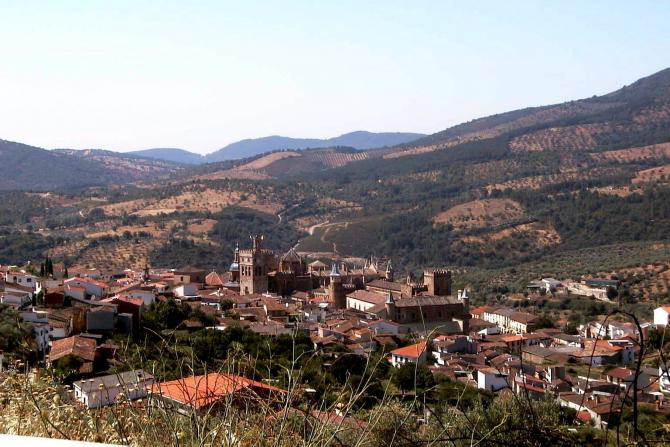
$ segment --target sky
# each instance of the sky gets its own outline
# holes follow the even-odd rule
[[[55,1],[33,2],[0,0],[0,138],[47,148],[100,148],[123,151],[160,147],[175,147],[208,154],[236,140],[272,135],[325,138],[356,130],[432,133],[475,118],[528,106],[548,104],[606,93],[670,66],[670,2],[654,1],[391,1],[160,1]]]

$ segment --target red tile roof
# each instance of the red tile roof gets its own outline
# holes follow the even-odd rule
[[[205,278],[205,284],[211,286],[223,286],[225,283],[220,274],[216,272],[210,272]]]
[[[52,362],[68,355],[73,355],[92,362],[95,358],[96,340],[79,336],[74,336],[66,338],[53,341],[49,357],[50,361]]]
[[[610,377],[617,378],[622,380],[626,380],[632,378],[635,374],[635,372],[629,369],[620,367],[617,367],[607,372],[606,375]]]
[[[236,375],[228,374],[211,373],[206,375],[189,377],[172,381],[153,384],[151,394],[161,395],[179,403],[189,405],[197,409],[208,406],[244,389],[263,390],[278,393],[285,393],[282,389]]]
[[[504,336],[500,338],[500,340],[507,343],[519,341],[523,340],[523,336],[517,335],[510,335],[508,336]]]
[[[480,315],[489,310],[491,310],[492,309],[488,306],[481,306],[471,309],[470,313],[473,315]]]
[[[427,347],[427,343],[425,341],[421,341],[421,342],[411,345],[393,350],[391,354],[408,358],[417,358],[426,351]]]

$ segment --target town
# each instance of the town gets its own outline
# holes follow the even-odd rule
[[[212,411],[228,400],[250,397],[280,406],[288,391],[277,377],[260,377],[255,373],[212,372],[211,367],[220,339],[205,334],[233,334],[236,343],[245,343],[245,336],[258,340],[301,340],[309,345],[307,349],[323,359],[321,367],[333,369],[348,356],[364,359],[379,358],[402,394],[418,387],[418,371],[424,372],[425,387],[441,379],[494,397],[512,394],[536,401],[550,399],[563,408],[574,410],[573,424],[608,430],[618,426],[631,401],[651,412],[668,413],[666,398],[670,393],[670,377],[659,356],[655,364],[639,361],[650,339],[664,333],[670,317],[670,306],[655,308],[653,321],[631,321],[609,314],[569,329],[567,320],[551,321],[513,307],[472,304],[477,290],[452,290],[453,272],[447,269],[426,267],[420,276],[398,274],[391,260],[368,259],[363,266],[305,258],[293,248],[281,254],[263,247],[264,236],[254,235],[246,246],[235,248],[228,271],[221,272],[192,267],[114,271],[80,266],[65,266],[47,258],[39,267],[0,266],[3,281],[0,296],[2,313],[14,312],[24,332],[29,328],[30,349],[16,342],[16,349],[0,353],[0,371],[46,371],[62,383],[71,384],[69,397],[84,408],[93,409],[146,398],[154,405],[187,414]],[[141,341],[150,330],[161,331],[163,337],[180,332],[182,340],[200,340],[200,360],[211,365],[195,374],[159,370],[139,364],[125,370],[123,340]],[[543,278],[528,284],[526,299],[548,294],[555,296],[584,295],[593,300],[611,300],[619,286],[618,280],[594,278],[577,282]],[[346,420],[348,424],[367,424],[364,420],[334,410],[313,412],[321,421]],[[303,392],[324,393],[306,378],[301,385]],[[356,368],[361,362],[345,362],[346,375],[361,374]],[[400,370],[410,371],[409,383],[402,381]],[[226,359],[228,351],[217,358]]]

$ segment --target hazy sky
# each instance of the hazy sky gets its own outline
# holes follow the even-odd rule
[[[371,1],[153,1],[0,1],[0,138],[45,147],[101,148],[127,150],[155,147],[179,147],[206,154],[238,139],[278,134],[299,137],[328,137],[355,130],[434,132],[470,119],[527,106],[559,102],[608,92],[670,65],[670,1],[531,1],[527,2]]]

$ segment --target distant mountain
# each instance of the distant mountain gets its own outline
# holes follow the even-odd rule
[[[144,157],[168,161],[176,163],[193,165],[207,162],[204,156],[186,150],[175,148],[154,148],[150,149],[127,152],[127,154],[132,154]]]
[[[180,165],[172,163],[102,150],[80,150],[64,149],[48,150],[10,141],[0,140],[0,190],[48,190],[109,184],[114,183],[123,184],[141,180],[152,180],[172,173],[180,169]]]
[[[425,136],[417,133],[375,133],[364,131],[356,131],[336,137],[325,139],[314,139],[294,138],[278,136],[272,136],[253,139],[246,139],[230,144],[219,150],[205,156],[207,162],[214,162],[245,158],[269,152],[284,149],[295,149],[293,150],[312,148],[341,147],[352,147],[359,150],[363,150],[393,146],[409,142]]]

